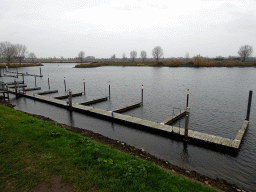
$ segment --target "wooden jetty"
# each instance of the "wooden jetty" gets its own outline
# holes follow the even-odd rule
[[[176,121],[182,117],[186,115],[186,110],[182,110],[180,113],[176,114],[173,116],[169,118],[162,122],[164,124],[168,125]]]
[[[37,90],[41,90],[41,87],[35,87],[33,88],[26,88],[25,91],[30,91]]]
[[[88,101],[81,103],[79,103],[79,105],[83,105],[87,106],[90,105],[104,101],[108,100],[108,97],[104,97],[102,98],[97,99],[89,101]]]
[[[25,73],[16,72],[12,71],[8,71],[8,73],[12,73],[20,75],[29,76],[43,77],[43,75],[38,75]]]
[[[23,87],[27,87],[27,85],[23,84],[16,84],[17,89],[18,88]],[[10,88],[15,88],[15,85],[11,85],[11,86],[8,87]]]
[[[38,95],[42,95],[54,93],[58,93],[58,90],[48,90],[50,91],[46,91],[37,93]]]
[[[64,99],[69,97],[68,93],[67,95],[54,97],[52,98],[59,99]],[[72,94],[72,98],[73,97],[81,96],[83,92],[79,93]]]
[[[178,136],[184,137],[185,129],[167,125],[163,123],[158,123],[151,121],[139,118],[112,112],[113,111],[108,111],[87,106],[79,104],[72,104],[72,110],[77,111],[83,113],[88,113],[92,115],[98,116],[112,121],[116,121],[121,123],[139,126],[144,127],[148,130],[155,131],[166,134],[168,133],[177,135]],[[242,125],[235,139],[234,140],[204,133],[198,132],[199,131],[188,130],[188,136],[189,140],[205,142],[209,144],[215,144],[219,146],[231,149],[237,149],[239,148],[245,132],[248,126],[248,122],[249,121],[245,120]],[[25,93],[27,94],[22,96],[55,105],[64,108],[69,108],[66,102],[58,99],[47,97],[37,94],[29,93]],[[15,93],[15,89],[9,89],[10,93]],[[109,97],[104,98],[100,98],[105,100]]]
[[[0,96],[0,99],[5,99],[6,97],[9,101],[9,92],[6,90],[0,90],[0,94],[3,94],[3,96]],[[6,93],[7,96],[5,96]]]
[[[122,113],[136,108],[140,107],[141,103],[136,103],[125,107],[114,110],[113,111],[113,112],[118,113]]]
[[[7,83],[5,84],[7,85],[15,85],[15,82],[9,82]],[[23,84],[23,81],[16,81],[16,84]]]

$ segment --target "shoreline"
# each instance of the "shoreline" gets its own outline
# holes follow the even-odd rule
[[[224,180],[217,178],[218,179],[213,179],[201,174],[194,171],[187,170],[171,164],[168,162],[154,156],[148,153],[141,148],[139,149],[129,145],[121,141],[115,140],[94,132],[84,129],[70,126],[65,124],[59,123],[56,121],[44,116],[27,113],[22,111],[24,113],[28,115],[48,122],[67,130],[90,138],[95,141],[106,145],[110,145],[118,151],[120,151],[147,161],[151,161],[152,163],[156,165],[160,168],[168,172],[171,172],[176,175],[184,177],[184,178],[201,184],[205,186],[210,187],[218,191],[245,191],[240,189],[234,185],[229,183]],[[4,101],[3,103],[1,100],[0,105],[4,105],[17,111],[21,111],[14,109],[15,106]]]

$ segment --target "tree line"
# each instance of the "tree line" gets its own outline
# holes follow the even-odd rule
[[[26,57],[29,57],[32,61],[33,63],[36,58],[36,57],[35,53],[31,52],[29,53],[26,46],[25,45],[17,44],[13,44],[7,41],[3,42],[0,42],[0,58],[6,61],[7,65],[8,64],[15,60],[19,61],[20,64]]]

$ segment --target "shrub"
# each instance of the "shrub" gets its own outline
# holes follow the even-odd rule
[[[178,61],[169,61],[168,64],[169,67],[178,67],[180,64],[180,62]]]
[[[154,65],[157,66],[163,66],[164,65],[163,62],[158,62]]]
[[[193,66],[196,67],[204,66],[203,65],[204,63],[202,55],[201,57],[200,54],[194,57],[194,62]]]
[[[234,65],[234,60],[232,58],[228,58],[228,60],[226,62],[226,66],[229,67],[233,67]]]

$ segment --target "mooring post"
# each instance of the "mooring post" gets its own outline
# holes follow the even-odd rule
[[[72,108],[72,91],[69,91],[69,109],[71,112]]]
[[[143,105],[143,86],[142,84],[142,88],[141,101],[141,105]]]
[[[84,86],[84,96],[85,94],[85,82],[83,82]]]
[[[41,73],[41,66],[40,69],[40,78],[42,76]]]
[[[65,76],[64,78],[64,83],[65,91],[66,93],[66,85]]]
[[[109,82],[109,100],[110,98],[110,80]]]
[[[50,85],[49,78],[48,76],[48,89],[50,89]]]
[[[8,85],[6,85],[7,94],[8,100],[9,102],[9,92]]]
[[[189,95],[189,89],[187,89],[187,98],[186,109],[188,107]]]
[[[18,69],[17,71],[17,79],[18,77]]]
[[[249,121],[250,113],[251,106],[252,96],[253,91],[251,89],[249,92],[248,104],[247,111],[246,119],[245,120]]]
[[[35,77],[35,88],[36,86],[36,75],[34,75]]]
[[[24,73],[22,73],[23,85],[24,83]]]
[[[17,98],[17,88],[16,79],[14,79],[15,89],[15,93]]]
[[[191,108],[187,107],[186,112],[185,126],[184,137],[185,135],[184,140],[186,143],[189,139],[188,138],[188,133],[189,121],[190,109]]]

